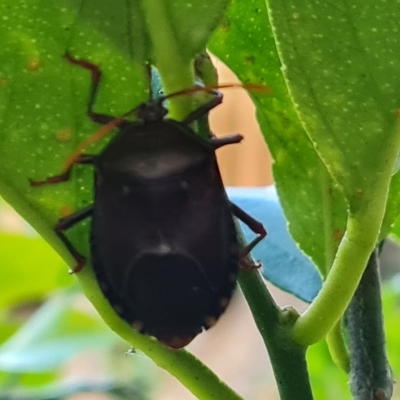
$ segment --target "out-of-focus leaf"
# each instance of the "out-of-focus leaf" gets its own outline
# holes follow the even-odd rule
[[[116,339],[105,325],[95,316],[90,316],[76,310],[73,306],[74,295],[59,295],[47,302],[19,331],[0,347],[0,370],[12,372],[37,372],[48,371],[58,367],[69,358],[81,351],[91,348],[106,348]]]
[[[40,300],[52,290],[69,285],[74,281],[72,277],[68,275],[66,264],[62,260],[48,244],[41,237],[28,237],[8,234],[0,232],[0,308],[7,307],[19,304],[20,302]]]
[[[400,243],[400,218],[397,218],[392,227],[391,232],[393,239],[398,243]]]
[[[33,388],[48,384],[52,382],[56,378],[57,372],[55,371],[51,371],[36,373],[12,373],[8,372],[0,371],[0,386],[2,389],[0,392],[0,400],[11,400],[18,400],[8,394],[5,389],[6,388],[16,387],[20,388],[24,387],[29,388]],[[7,397],[6,392],[8,395]]]
[[[313,392],[314,398],[324,400],[351,400],[351,396],[348,387],[348,376],[340,369],[336,365],[332,363],[332,359],[325,341],[322,341],[310,347],[307,352],[307,361]]]
[[[399,329],[400,307],[400,274],[397,274],[392,278],[390,282],[383,286],[382,295],[384,321],[387,349],[390,365],[393,371],[393,377],[396,382],[400,380],[400,359],[397,354],[400,354]]]

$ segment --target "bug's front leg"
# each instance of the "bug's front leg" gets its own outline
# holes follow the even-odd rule
[[[206,115],[207,115],[207,113],[218,105],[222,103],[222,99],[223,97],[221,92],[215,90],[211,93],[215,96],[213,98],[189,114],[182,122],[183,124],[188,125]]]

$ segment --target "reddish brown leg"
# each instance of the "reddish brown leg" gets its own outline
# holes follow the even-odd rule
[[[96,99],[99,86],[101,82],[102,76],[102,72],[98,65],[91,63],[86,60],[76,59],[67,53],[65,56],[66,60],[72,64],[82,67],[89,71],[91,75],[91,91],[89,96],[89,100],[87,108],[87,114],[91,120],[100,124],[104,125],[116,119],[115,117],[97,113],[93,110]],[[118,124],[119,128],[123,128],[125,121],[121,122],[123,123]]]
[[[93,164],[96,156],[92,155],[82,154],[74,162],[66,171],[58,175],[52,176],[42,181],[36,181],[29,179],[30,184],[32,187],[36,187],[50,184],[54,184],[69,181],[73,166],[76,164]]]

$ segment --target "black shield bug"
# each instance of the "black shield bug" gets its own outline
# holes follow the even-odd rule
[[[243,136],[235,135],[205,140],[195,135],[189,125],[212,109],[222,101],[222,96],[215,90],[212,100],[200,107],[180,122],[164,118],[167,112],[163,105],[164,99],[202,89],[194,88],[142,104],[134,110],[139,121],[134,122],[95,113],[93,107],[102,74],[97,66],[83,60],[76,60],[67,54],[67,61],[90,70],[92,77],[92,86],[87,113],[92,120],[104,125],[100,136],[118,125],[119,132],[99,155],[82,154],[83,146],[70,158],[61,174],[42,181],[31,181],[32,186],[62,182],[69,179],[74,164],[92,164],[95,172],[94,202],[90,206],[59,221],[54,230],[77,261],[74,272],[78,272],[85,265],[85,258],[80,255],[63,232],[88,217],[92,218],[90,239],[91,249],[91,260],[100,288],[117,313],[136,330],[154,336],[169,347],[180,348],[188,344],[197,334],[213,325],[227,306],[233,290],[241,259],[267,234],[262,225],[228,200],[220,175],[214,151],[221,146],[240,142]],[[233,215],[245,222],[258,236],[244,249],[240,250]]]

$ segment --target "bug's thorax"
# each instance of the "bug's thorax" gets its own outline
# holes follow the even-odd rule
[[[96,161],[96,170],[105,175],[119,173],[127,174],[136,179],[141,180],[164,178],[170,175],[174,175],[201,164],[209,162],[215,157],[214,152],[207,142],[197,137],[189,130],[174,121],[164,120],[145,124],[131,123],[119,132]]]

